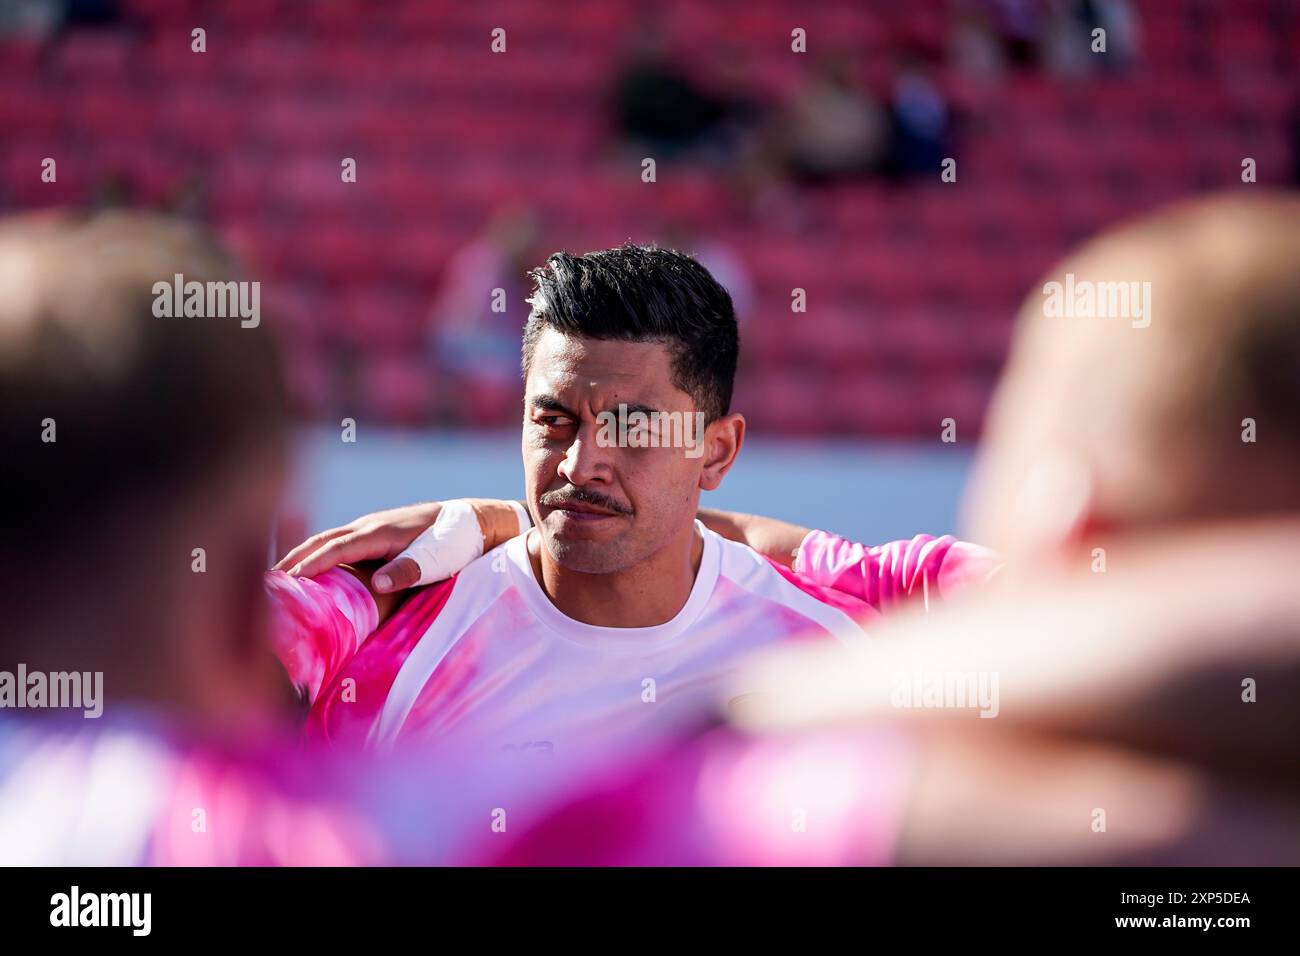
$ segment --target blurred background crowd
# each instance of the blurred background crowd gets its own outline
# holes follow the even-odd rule
[[[738,402],[760,434],[933,437],[943,416],[977,424],[1005,350],[1010,318],[1031,282],[1071,244],[1105,224],[1188,194],[1240,182],[1243,157],[1256,159],[1260,183],[1295,182],[1300,9],[1288,0],[923,0],[830,0],[793,9],[779,2],[565,3],[562,16],[545,4],[335,0],[223,3],[191,0],[5,0],[0,49],[1,206],[9,210],[70,203],[156,207],[210,220],[264,278],[267,307],[287,347],[297,409],[307,420],[347,415],[394,424],[499,425],[516,419],[519,328],[526,313],[524,272],[558,247],[580,252],[633,239],[693,249],[733,293],[744,328]],[[43,157],[59,160],[56,184],[38,176]],[[956,158],[956,183],[940,182],[942,158]],[[357,160],[356,183],[341,182],[341,158]],[[191,52],[191,29],[206,29],[206,53]],[[806,290],[807,313],[791,313],[792,289]],[[656,159],[656,183],[641,182],[642,158]],[[493,28],[505,28],[505,53],[490,53]],[[1091,52],[1093,28],[1106,29],[1106,53]],[[792,54],[793,29],[806,30],[806,54]],[[506,312],[491,311],[494,288],[506,289]]]

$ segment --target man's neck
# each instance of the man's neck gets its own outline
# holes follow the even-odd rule
[[[649,627],[667,623],[679,613],[689,599],[702,558],[704,542],[693,523],[656,553],[637,565],[615,573],[591,574],[573,571],[557,564],[547,551],[538,534],[530,535],[528,551],[534,574],[547,597],[566,616],[585,624],[607,627]]]

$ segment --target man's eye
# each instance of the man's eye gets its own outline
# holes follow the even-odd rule
[[[572,424],[572,420],[566,416],[551,415],[549,416],[541,416],[538,420],[541,424],[548,428],[561,427],[567,427]]]

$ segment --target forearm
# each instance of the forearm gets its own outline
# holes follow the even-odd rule
[[[465,500],[473,510],[477,518],[484,540],[484,551],[490,550],[521,533],[521,522],[517,507],[522,507],[527,514],[526,502],[495,499],[466,498]]]

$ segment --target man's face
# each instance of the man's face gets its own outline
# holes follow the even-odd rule
[[[608,412],[617,415],[622,404],[631,411],[679,413],[681,422],[697,423],[693,398],[672,384],[670,348],[660,343],[602,340],[564,335],[548,328],[538,340],[526,378],[522,448],[528,496],[547,552],[559,566],[582,573],[612,573],[632,567],[656,553],[694,521],[703,466],[701,456],[692,457],[681,447],[632,447],[635,440],[611,443]]]

